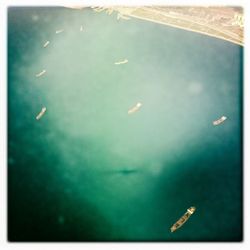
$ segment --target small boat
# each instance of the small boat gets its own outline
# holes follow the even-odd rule
[[[190,207],[184,215],[174,224],[173,225],[170,229],[171,232],[173,232],[180,228],[190,217],[194,212],[195,212],[196,208],[192,206],[193,207]]]

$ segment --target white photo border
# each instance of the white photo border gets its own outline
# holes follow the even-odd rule
[[[1,0],[0,3],[0,89],[0,154],[0,212],[0,249],[21,249],[25,250],[32,249],[70,249],[68,248],[80,249],[84,248],[96,250],[101,248],[109,250],[116,249],[149,249],[153,248],[162,249],[208,249],[250,249],[250,242],[249,238],[250,234],[250,216],[247,214],[250,209],[249,203],[250,199],[249,192],[250,185],[248,181],[250,180],[249,176],[250,150],[249,144],[250,138],[250,134],[249,127],[250,123],[249,116],[250,99],[249,74],[246,67],[249,63],[249,1],[237,0],[232,1],[228,0],[213,0],[193,1],[187,0],[163,1],[135,0],[130,2],[124,0],[108,1],[91,1],[87,0],[81,1],[45,0],[41,1],[23,0]],[[243,220],[244,218],[243,241],[238,243],[231,242],[219,243],[214,242],[180,243],[176,242],[156,243],[78,243],[11,243],[7,241],[7,10],[8,6],[69,6],[72,5],[98,6],[103,5],[187,5],[198,5],[235,6],[240,6],[244,8],[245,18],[245,28],[244,33],[245,37],[244,54],[244,129],[244,172],[243,170],[244,198],[243,202],[244,208]]]

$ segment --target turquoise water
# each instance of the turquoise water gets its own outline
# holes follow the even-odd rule
[[[115,14],[95,13],[91,9],[77,10],[62,8],[14,8],[9,8],[8,23],[8,238],[12,241],[238,241],[242,239],[242,58],[243,50],[240,46],[214,38],[137,19],[117,20]],[[192,205],[198,209],[183,227],[174,233],[170,233],[170,227]],[[128,115],[127,110],[139,102],[143,103],[141,109],[133,115]],[[229,118],[220,126],[213,126],[212,122],[224,115]],[[44,105],[48,110],[39,122],[35,118]],[[39,78],[34,75],[46,68],[46,74]],[[123,65],[113,64],[128,58],[128,63]],[[47,39],[50,43],[47,48],[42,48]],[[54,32],[61,29],[65,30],[58,35]],[[82,24],[85,31],[79,32]]]

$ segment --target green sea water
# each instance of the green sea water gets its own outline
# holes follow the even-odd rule
[[[129,21],[116,19],[116,14],[96,13],[89,8],[81,10],[52,7],[11,7],[8,11],[8,240],[14,241],[242,241],[242,94],[243,90],[242,68],[243,47],[228,42],[196,33],[133,18]],[[186,224],[173,234],[169,229],[186,211],[192,205],[197,209]],[[129,116],[127,110],[139,102],[143,104],[140,110]],[[212,122],[224,115],[228,118],[221,126],[213,126]],[[44,105],[48,110],[38,122],[35,118]],[[113,64],[128,58],[128,63],[121,65]],[[44,69],[46,73],[38,79],[35,75]],[[51,43],[44,49],[43,45],[48,39]],[[60,34],[54,32],[61,29]]]

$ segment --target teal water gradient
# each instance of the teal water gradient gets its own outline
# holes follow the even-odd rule
[[[117,21],[115,14],[95,13],[91,9],[75,10],[63,8],[39,8],[13,7],[8,10],[8,238],[12,241],[201,241],[240,241],[242,237],[242,47],[227,42],[195,33],[136,19]],[[184,227],[172,234],[169,228],[192,205],[198,209]],[[126,111],[138,102],[142,102],[142,107],[136,114],[129,116]],[[220,126],[214,127],[211,122],[224,114],[229,119]],[[44,105],[48,110],[39,122],[34,119]],[[34,76],[44,69],[48,72],[38,79]],[[126,58],[129,63],[122,65],[113,64]],[[46,40],[51,41],[47,48],[42,48]],[[61,34],[54,34],[58,29],[65,29]],[[82,24],[85,31],[79,32]]]

